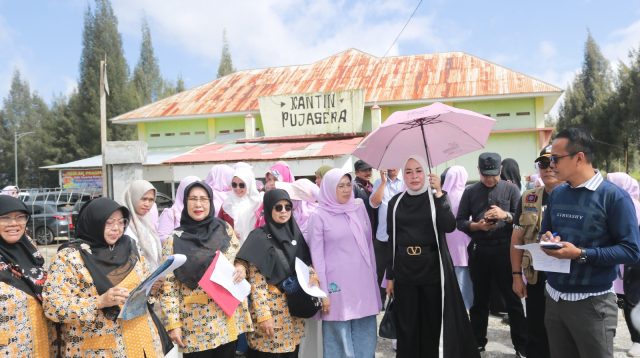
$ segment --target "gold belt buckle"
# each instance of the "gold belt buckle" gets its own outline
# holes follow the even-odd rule
[[[416,256],[421,255],[422,248],[420,247],[422,246],[408,246],[406,250],[407,250],[407,254],[411,256]]]

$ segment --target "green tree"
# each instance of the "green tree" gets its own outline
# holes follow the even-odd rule
[[[163,90],[163,80],[161,76],[157,58],[154,53],[150,30],[147,21],[143,19],[142,30],[142,40],[139,59],[133,74],[133,84],[136,92],[137,106],[141,106],[156,101],[161,98]]]
[[[99,68],[100,61],[106,59],[107,63],[108,83],[111,94],[107,98],[107,118],[111,118],[136,108],[132,88],[129,84],[129,69],[124,56],[121,36],[117,29],[118,23],[109,0],[95,0],[96,7],[93,13],[89,6],[85,13],[82,40],[83,46],[80,63],[80,76],[77,94],[70,99],[79,156],[84,157],[99,154],[100,150]],[[134,131],[132,127],[108,123],[108,140],[126,140],[132,138]]]
[[[572,126],[583,126],[590,130],[596,140],[596,165],[602,166],[608,171],[617,154],[614,148],[620,147],[620,139],[612,129],[606,108],[612,94],[613,84],[608,60],[602,54],[599,47],[589,32],[585,45],[584,58],[581,71],[576,77],[565,93],[565,99],[559,113],[558,126],[559,130]]]
[[[223,32],[223,43],[220,61],[217,74],[217,79],[227,75],[235,72],[237,70],[233,66],[231,55],[225,29]]]
[[[23,137],[17,142],[18,148],[18,166],[19,184],[23,187],[37,187],[55,185],[57,181],[55,173],[40,169],[44,164],[45,159],[51,156],[51,138],[45,129],[51,117],[47,106],[43,99],[36,93],[32,93],[26,80],[22,79],[20,73],[16,70],[13,76],[10,90],[3,102],[2,126],[6,129],[2,138],[2,148],[3,158],[2,171],[12,175],[5,175],[5,182],[15,183],[14,146],[14,139],[15,133],[32,133]]]

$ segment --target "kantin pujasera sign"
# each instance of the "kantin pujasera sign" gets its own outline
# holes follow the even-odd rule
[[[363,91],[360,89],[334,92],[281,95],[259,98],[259,104],[265,136],[269,137],[303,135],[309,135],[333,133],[355,133],[362,132],[364,105]]]

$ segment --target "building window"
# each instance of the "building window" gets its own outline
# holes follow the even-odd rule
[[[160,137],[160,134],[158,133],[152,133],[151,132],[150,137]]]
[[[234,133],[240,133],[244,132],[244,129],[234,129]]]
[[[186,136],[190,135],[190,132],[180,132],[180,136]]]
[[[166,133],[163,135],[168,136],[175,136],[175,133]]]
[[[485,116],[490,117],[491,117],[491,114],[484,114]]]
[[[506,117],[510,116],[510,113],[498,113],[497,112],[496,117]]]
[[[220,130],[219,133],[222,134],[228,134],[231,132],[228,130]]]
[[[519,116],[529,116],[530,114],[530,112],[517,112],[516,115]]]
[[[194,134],[197,135],[204,135],[206,134],[205,131],[195,131]]]

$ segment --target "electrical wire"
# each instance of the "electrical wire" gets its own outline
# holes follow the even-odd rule
[[[395,44],[412,19],[420,6],[423,0],[420,0],[415,8],[407,21],[392,43],[391,44],[382,57],[382,58],[386,57],[389,52],[391,49]]]

